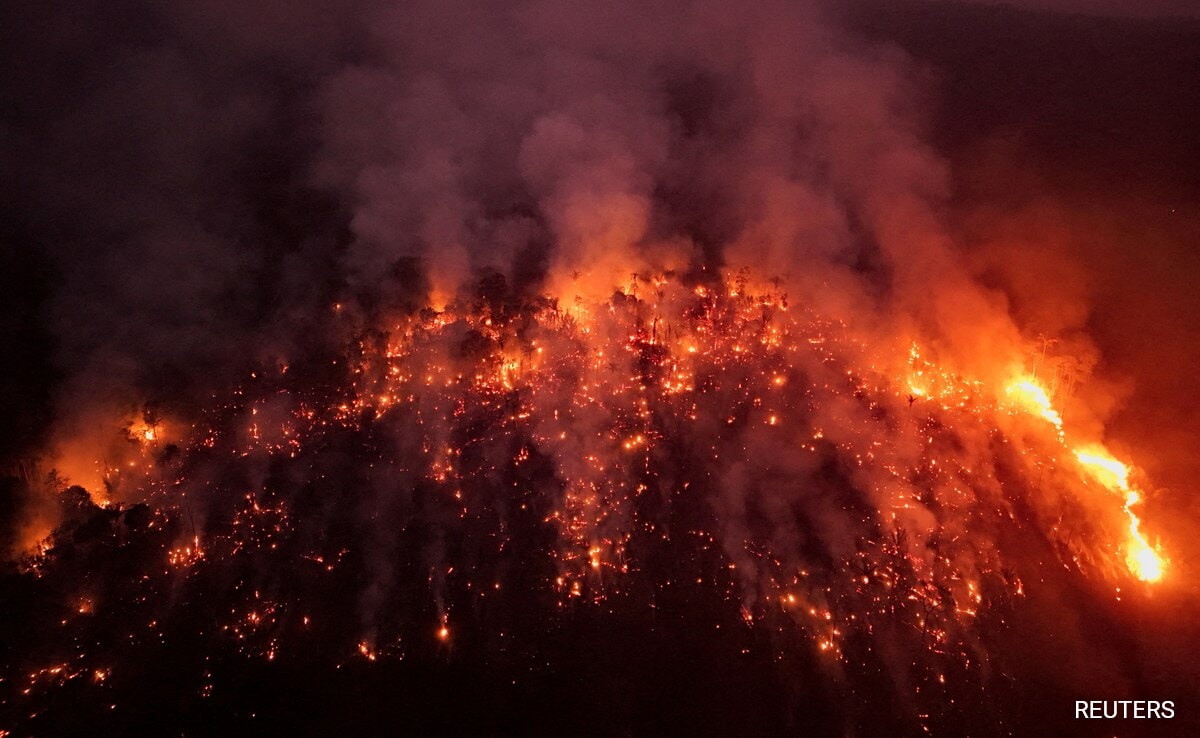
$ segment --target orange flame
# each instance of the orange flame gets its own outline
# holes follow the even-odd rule
[[[1048,394],[1032,377],[1022,377],[1011,383],[1006,389],[1006,393],[1019,405],[1028,411],[1040,416],[1054,425],[1062,433],[1063,421],[1061,414],[1055,410]]]
[[[1124,494],[1124,511],[1129,520],[1130,541],[1126,544],[1126,564],[1132,573],[1142,581],[1153,582],[1158,581],[1163,577],[1166,563],[1156,547],[1151,546],[1140,529],[1140,519],[1132,510],[1141,500],[1142,494],[1129,483],[1130,467],[1113,457],[1101,446],[1093,445],[1075,450],[1075,455],[1085,470],[1102,485],[1110,490]]]

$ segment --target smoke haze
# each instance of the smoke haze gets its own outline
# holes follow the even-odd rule
[[[859,703],[878,688],[909,727],[921,724],[913,688],[939,669],[959,675],[963,703],[982,705],[993,673],[1014,675],[1006,707],[1034,694],[1123,696],[1179,680],[1191,696],[1198,683],[1177,655],[1198,641],[1187,616],[1196,546],[1197,325],[1200,27],[1182,4],[787,2],[347,2],[204,3],[10,3],[0,36],[2,211],[6,366],[2,553],[15,562],[57,528],[59,546],[104,514],[91,501],[123,505],[111,523],[122,541],[160,535],[187,567],[201,560],[198,541],[250,529],[230,555],[267,540],[255,525],[291,534],[286,552],[355,571],[336,591],[370,661],[463,613],[533,643],[516,610],[490,612],[462,593],[463,569],[521,594],[548,580],[567,599],[608,587],[616,603],[641,602],[640,584],[620,585],[627,562],[670,560],[676,549],[646,542],[659,528],[704,542],[682,565],[740,603],[746,622],[769,622],[783,586],[829,620],[868,606],[865,592],[840,590],[819,571],[852,560],[869,576],[911,556],[911,587],[954,612],[985,588],[989,606],[973,625],[947,618],[945,652],[918,665],[926,629],[881,619],[877,648],[845,641],[863,668],[797,662],[779,704],[842,705],[817,731],[868,730]],[[906,361],[997,388],[1034,368],[1062,382],[1054,402],[1071,434],[1107,445],[1147,474],[1143,520],[1171,554],[1172,575],[1142,619],[1092,605],[1117,570],[1094,542],[1127,524],[1118,503],[1084,499],[1083,484],[1060,469],[1029,476],[1049,432],[1025,418],[974,418],[879,390]],[[266,552],[234,571],[212,572],[155,600],[165,621],[186,601],[248,593],[284,605],[291,582]],[[179,514],[152,532],[128,512],[153,499],[123,467],[142,463],[135,441],[205,436],[216,439],[154,456],[155,474],[179,496]],[[529,419],[482,391],[438,387],[402,397],[393,382],[479,371],[496,354],[507,391],[527,373],[548,378],[522,396]],[[399,418],[372,404],[336,409],[356,431],[331,430],[319,407],[347,377],[362,398],[406,404]],[[702,388],[700,400],[637,404],[630,377]],[[1063,719],[1042,701],[999,731]],[[763,379],[807,390],[783,401],[751,395]],[[769,342],[780,325],[813,349],[797,355]],[[667,366],[659,340],[703,348]],[[501,632],[475,644],[520,662]],[[447,479],[472,479],[452,501],[431,495]],[[595,357],[594,348],[628,344],[642,353]],[[645,444],[645,470],[619,457]],[[86,488],[90,501],[62,494],[70,482]],[[805,621],[806,632],[834,644],[832,633]],[[815,330],[782,310],[818,316]]]

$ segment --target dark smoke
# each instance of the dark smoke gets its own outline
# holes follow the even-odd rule
[[[1143,623],[1112,604],[1105,586],[1059,564],[1058,540],[1000,519],[955,531],[989,543],[954,557],[982,570],[1003,549],[1028,593],[1014,601],[1007,571],[987,579],[989,610],[952,657],[918,657],[923,642],[903,627],[846,646],[857,661],[832,674],[791,620],[747,629],[729,593],[755,606],[770,570],[741,543],[767,539],[804,564],[861,555],[858,510],[873,505],[871,471],[847,472],[836,448],[811,461],[762,429],[703,430],[746,452],[694,493],[712,506],[686,507],[664,487],[608,522],[615,531],[646,518],[718,538],[662,544],[647,534],[628,544],[644,560],[677,562],[614,591],[603,605],[564,614],[544,583],[555,579],[553,513],[563,475],[610,419],[600,411],[573,419],[571,440],[535,450],[525,470],[493,471],[529,438],[494,438],[465,463],[478,474],[469,501],[484,512],[467,524],[404,463],[367,470],[365,460],[419,458],[431,432],[445,445],[465,445],[502,420],[504,408],[472,407],[471,424],[418,429],[403,417],[315,434],[322,442],[290,462],[258,454],[236,461],[164,446],[153,463],[192,481],[172,506],[96,474],[90,459],[130,453],[121,424],[153,417],[245,434],[243,392],[270,426],[333,399],[353,377],[347,362],[357,342],[429,307],[481,305],[514,333],[543,297],[608,301],[616,287],[668,269],[699,286],[746,267],[881,342],[921,334],[949,365],[979,376],[1005,371],[1043,334],[1088,377],[1067,412],[1144,467],[1158,484],[1146,511],[1187,583],[1198,511],[1188,494],[1197,474],[1196,280],[1199,29],[1194,21],[1066,16],[973,4],[722,2],[326,3],[14,3],[0,26],[0,137],[4,369],[0,546],[7,559],[5,632],[34,634],[0,649],[9,686],[63,654],[56,624],[85,596],[97,614],[72,637],[114,675],[74,679],[42,704],[5,695],[1,724],[67,732],[122,702],[113,730],[149,731],[160,713],[181,731],[247,730],[254,716],[300,731],[412,719],[416,733],[643,732],[847,733],[918,729],[920,667],[948,669],[956,708],[934,718],[943,733],[1017,734],[1063,721],[1073,698],[1195,697],[1197,676],[1175,653],[1198,642],[1188,614],[1197,592],[1182,583],[1147,605]],[[160,578],[165,550],[232,530],[251,552],[181,580]],[[981,460],[994,478],[1019,466],[979,428],[947,433],[947,458]],[[257,606],[271,633],[300,630],[298,602],[316,625],[296,652],[260,637],[218,631]],[[856,400],[828,397],[796,433],[880,421]],[[466,367],[493,347],[466,328],[436,337],[431,354]],[[1023,508],[986,480],[972,493],[1021,520],[1072,514],[1056,499]],[[267,533],[233,521],[252,506],[285,533],[283,550],[257,551]],[[707,581],[645,605],[654,576]],[[493,606],[464,594],[465,573],[505,587]],[[430,641],[431,625],[450,612],[467,613],[448,647]],[[685,479],[697,449],[670,448],[661,464]],[[292,701],[329,707],[318,728],[296,717]],[[49,532],[41,578],[20,561]],[[937,517],[933,503],[913,513],[912,528]],[[381,660],[371,665],[356,655],[361,639]],[[513,548],[494,551],[494,531],[505,530]],[[903,459],[912,438],[888,434]],[[885,539],[872,557],[910,545]],[[984,663],[957,672],[960,654]],[[937,552],[915,532],[912,550]],[[814,359],[804,378],[829,371]]]

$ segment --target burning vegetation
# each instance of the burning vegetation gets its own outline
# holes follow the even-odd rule
[[[1166,411],[1195,352],[1195,331],[1163,328],[1195,302],[1194,284],[1150,295],[1195,271],[1194,190],[1098,196],[1109,154],[1130,158],[1157,187],[1164,172],[1191,183],[1195,128],[1180,106],[1194,86],[1194,31],[1148,25],[1142,37],[1068,18],[946,3],[640,0],[142,2],[59,4],[20,0],[6,5],[0,156],[13,181],[0,200],[0,319],[8,371],[0,449],[0,734],[372,734],[405,727],[417,735],[1030,735],[1070,732],[1072,700],[1177,700],[1181,724],[1199,682],[1179,659],[1200,636],[1184,612],[1194,608],[1187,429],[1172,434]],[[1143,70],[1162,63],[1160,126],[1145,125]],[[1175,132],[1175,148],[1120,146],[1103,136]],[[1097,81],[1079,78],[1111,57],[1126,60]],[[1086,141],[1104,154],[1094,161],[1072,148]]]
[[[142,649],[186,650],[174,688],[198,703],[221,698],[215,671],[250,659],[338,671],[354,664],[453,659],[462,650],[499,660],[515,682],[536,677],[555,647],[540,636],[597,617],[692,620],[695,628],[735,629],[741,655],[761,650],[783,668],[818,674],[843,706],[826,720],[862,722],[854,704],[889,679],[913,726],[935,731],[968,724],[989,689],[989,639],[1004,623],[1037,566],[1055,566],[1125,591],[1168,575],[1168,559],[1140,524],[1137,473],[1095,442],[1078,444],[1051,393],[1036,376],[1020,373],[1000,387],[941,369],[911,337],[880,346],[855,337],[852,327],[745,278],[688,280],[669,273],[631,277],[626,287],[597,303],[524,296],[493,275],[441,312],[427,307],[380,318],[333,306],[353,340],[315,367],[258,367],[195,418],[148,412],[124,431],[131,459],[106,469],[102,505],[78,485],[59,492],[67,520],[20,564],[28,608],[61,602],[61,618],[27,624],[53,664],[13,661],[4,676],[4,709],[22,725],[41,726],[42,704],[66,690],[98,706]]]

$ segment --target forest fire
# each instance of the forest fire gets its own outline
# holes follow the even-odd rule
[[[1140,520],[1131,509],[1141,501],[1141,494],[1130,486],[1128,479],[1131,471],[1127,465],[1111,456],[1101,445],[1093,443],[1083,447],[1075,447],[1073,452],[1085,472],[1107,489],[1120,495],[1124,505],[1124,511],[1129,520],[1129,539],[1125,546],[1127,550],[1125,560],[1131,572],[1143,581],[1153,582],[1162,579],[1165,563],[1159,552],[1149,544],[1140,530]],[[1022,378],[1009,387],[1008,392],[1019,397],[1024,405],[1052,424],[1062,437],[1062,416],[1054,410],[1045,390],[1031,378]]]
[[[531,568],[527,538],[537,529],[554,536],[539,552],[548,557],[522,606],[644,606],[681,584],[656,548],[680,546],[699,562],[694,584],[717,588],[750,628],[795,630],[819,654],[848,668],[881,630],[918,648],[907,677],[944,685],[947,667],[969,672],[983,655],[973,641],[979,620],[996,620],[1024,588],[992,530],[1009,525],[1050,541],[1066,564],[1122,588],[1115,561],[1147,583],[1163,578],[1165,560],[1141,530],[1131,469],[1095,443],[1077,446],[1045,389],[1028,375],[999,388],[945,371],[924,358],[917,342],[869,346],[844,322],[827,319],[777,291],[755,292],[742,278],[696,287],[665,273],[651,280],[636,278],[604,302],[563,310],[555,299],[520,297],[493,279],[441,312],[424,309],[363,330],[333,362],[346,381],[320,389],[295,383],[296,372],[259,370],[195,422],[172,418],[174,445],[108,491],[121,500],[149,503],[154,514],[144,523],[129,522],[139,506],[94,508],[106,531],[161,541],[168,568],[141,574],[148,607],[163,591],[236,575],[235,599],[218,631],[238,653],[274,662],[305,641],[312,611],[343,578],[343,559],[358,562],[345,574],[368,578],[352,615],[336,618],[326,646],[344,642],[370,663],[414,650],[412,612],[391,615],[384,603],[419,593],[435,604],[434,642],[450,643],[449,613],[507,597],[514,571],[485,561],[521,549],[522,567]],[[390,511],[415,536],[444,542],[421,557],[415,581],[371,580],[385,563],[362,544],[381,535],[372,518],[298,517],[350,473],[375,492],[336,492]],[[1039,510],[1050,484],[1082,520],[1127,516],[1127,538],[1070,544],[1071,530],[1039,529],[1005,511],[1013,505]],[[52,577],[55,560],[45,555],[28,560],[29,571]],[[854,493],[835,508],[818,500],[834,488]],[[129,443],[150,444],[157,439],[136,425]],[[286,572],[315,562],[317,573],[294,580]],[[984,467],[1004,468],[1008,483],[977,473]],[[1036,419],[1032,437],[1009,422]],[[463,616],[485,630],[489,621],[477,611]],[[84,652],[70,668],[94,669]],[[99,613],[104,604],[70,594]],[[149,633],[167,627],[154,615]],[[1019,452],[1009,437],[1025,433]]]
[[[1195,390],[1198,238],[1194,85],[1200,30],[1146,7],[1103,18],[1134,1],[634,0],[144,2],[57,4],[18,0],[5,6],[0,123],[0,347],[0,690],[0,736],[99,734],[963,736],[1130,734],[1111,707],[1130,702],[1135,736],[1165,725],[1200,735],[1196,561],[1199,395]]]
[[[1127,545],[1126,561],[1131,571],[1139,578],[1146,581],[1157,581],[1163,577],[1165,561],[1156,547],[1151,547],[1140,529],[1140,519],[1131,509],[1141,501],[1142,495],[1138,490],[1130,486],[1129,480],[1130,470],[1128,466],[1111,456],[1102,447],[1091,446],[1086,448],[1076,448],[1075,454],[1084,469],[1106,488],[1121,495],[1124,501],[1124,510],[1129,519],[1129,531],[1130,539]]]

